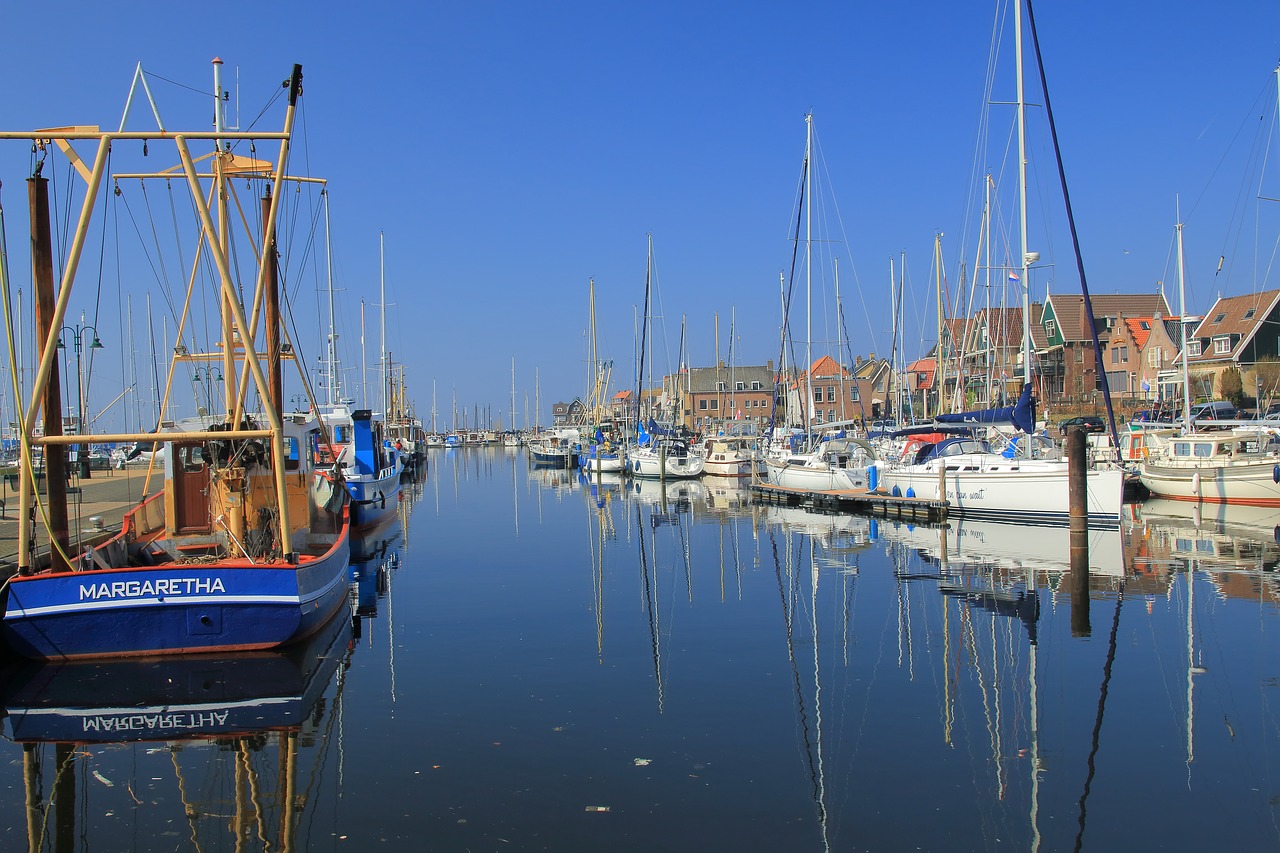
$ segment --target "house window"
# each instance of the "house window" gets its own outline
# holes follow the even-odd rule
[[[819,411],[815,411],[814,418],[814,423],[822,423],[823,421],[822,410],[817,410]]]
[[[1127,363],[1128,359],[1128,350],[1127,345],[1119,347],[1120,360]]]
[[[735,390],[740,391],[745,390],[745,383],[741,381],[737,381],[735,384]]]
[[[1145,331],[1149,331],[1151,327],[1150,322],[1146,320],[1142,320],[1140,323],[1140,328]]]
[[[751,386],[751,391],[757,391],[761,390],[761,385],[759,381],[752,381]]]
[[[1255,308],[1250,308],[1244,313],[1243,319],[1247,320],[1253,318],[1255,314]]]
[[[1225,312],[1217,314],[1214,318],[1212,322],[1215,324],[1221,323],[1225,317]]]
[[[701,411],[706,411],[708,407],[708,401],[705,399],[700,399],[698,402],[698,409]]]
[[[1047,320],[1044,324],[1047,336],[1051,337],[1056,334],[1056,321],[1052,320]]]
[[[859,393],[858,386],[852,385],[850,388],[850,402],[857,402],[859,399]]]
[[[1079,347],[1073,347],[1075,354],[1075,363],[1083,363],[1083,349]]]
[[[1187,343],[1187,347],[1188,355],[1192,357],[1201,356],[1201,341],[1197,339],[1196,340],[1192,340]]]
[[[830,422],[835,420],[835,409],[827,409],[827,420]]]
[[[1120,355],[1118,347],[1111,347],[1111,362],[1113,365],[1119,363],[1119,355]]]
[[[823,402],[823,392],[822,388],[814,388],[814,402],[818,403]]]
[[[1153,367],[1161,367],[1163,363],[1162,350],[1160,347],[1153,347],[1148,351],[1147,358],[1147,365]]]
[[[1214,339],[1213,343],[1214,347],[1213,352],[1216,354],[1226,354],[1230,352],[1230,338],[1226,337],[1220,337]]]
[[[710,402],[710,407],[712,411],[718,410],[718,400],[713,398]]]
[[[718,392],[722,392],[726,390],[726,383],[722,381],[716,382],[716,389]]]
[[[835,386],[827,386],[826,391],[826,398],[827,402],[833,402],[835,399]]]

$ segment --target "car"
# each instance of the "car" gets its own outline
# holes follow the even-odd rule
[[[1238,418],[1239,414],[1234,406],[1229,401],[1212,401],[1193,406],[1191,410],[1191,417],[1194,422],[1224,420],[1233,420]]]
[[[1100,433],[1105,431],[1105,425],[1101,417],[1097,416],[1076,416],[1078,417],[1069,418],[1061,422],[1059,426],[1061,434],[1064,438],[1069,431],[1075,428],[1080,428],[1087,432],[1093,432]]]

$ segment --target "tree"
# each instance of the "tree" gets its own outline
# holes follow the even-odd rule
[[[1238,407],[1244,404],[1243,388],[1239,366],[1232,366],[1223,370],[1220,380],[1221,397]]]

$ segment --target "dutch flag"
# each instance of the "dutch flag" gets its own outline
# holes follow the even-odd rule
[[[1020,279],[1018,273],[1011,270],[1009,273],[1008,278],[1009,282],[1013,283],[1017,283]]]

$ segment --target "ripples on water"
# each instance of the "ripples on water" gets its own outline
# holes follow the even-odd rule
[[[496,449],[438,452],[426,479],[409,488],[400,519],[356,543],[350,611],[307,644],[279,653],[219,658],[13,668],[6,673],[0,833],[4,849],[97,850],[333,849],[439,850],[992,850],[1274,849],[1280,845],[1276,576],[1280,514],[1266,510],[1214,511],[1197,519],[1185,505],[1160,502],[1137,507],[1123,530],[1092,534],[1089,602],[1073,596],[1066,530],[957,522],[948,530],[753,504],[733,481],[584,483],[574,472],[530,469],[523,455]]]

